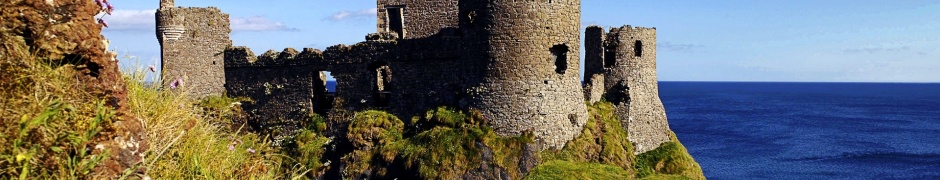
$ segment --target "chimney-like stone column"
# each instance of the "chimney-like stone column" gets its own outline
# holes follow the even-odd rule
[[[174,0],[160,0],[160,4],[159,8],[162,9],[170,8],[174,7]]]

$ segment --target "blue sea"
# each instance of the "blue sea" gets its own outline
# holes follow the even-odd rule
[[[660,95],[666,108],[671,128],[700,165],[708,179],[940,179],[940,84],[837,83],[741,83],[707,82],[660,82]]]
[[[670,126],[702,168],[708,179],[940,179],[940,84],[858,83],[751,83],[729,82],[660,82],[660,96],[666,108]],[[328,82],[328,88],[333,91],[336,82]]]

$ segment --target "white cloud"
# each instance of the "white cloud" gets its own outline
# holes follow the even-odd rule
[[[104,15],[103,19],[109,24],[109,28],[105,28],[106,31],[155,31],[155,14],[156,10],[116,10],[110,15]],[[280,22],[273,21],[264,16],[252,16],[250,17],[234,17],[230,18],[231,27],[233,31],[297,31],[297,29],[289,27]]]
[[[346,20],[359,19],[372,17],[376,17],[377,13],[377,8],[369,8],[371,9],[367,9],[356,11],[351,11],[345,10],[334,13],[327,18],[328,20],[335,21],[342,21]]]
[[[230,18],[231,25],[232,31],[256,31],[254,32],[263,31],[296,31],[299,29],[289,27],[280,22],[276,22],[271,20],[266,17],[262,16],[253,16],[249,17],[236,17]]]
[[[105,30],[120,31],[151,31],[155,30],[155,10],[114,10],[111,15],[106,15],[102,17],[109,25],[109,28],[105,28]]]
[[[900,47],[874,47],[856,48],[848,49],[844,50],[844,52],[849,53],[870,53],[891,52],[898,52],[910,50],[910,47],[906,46],[902,46]]]
[[[658,47],[661,48],[668,50],[677,51],[691,51],[695,49],[705,47],[704,45],[687,43],[684,44],[682,43],[663,42],[658,44]]]

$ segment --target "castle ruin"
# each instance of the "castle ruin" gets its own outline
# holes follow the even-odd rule
[[[334,45],[323,51],[306,47],[300,51],[288,47],[281,52],[269,51],[257,56],[247,47],[232,47],[227,15],[214,8],[174,8],[172,0],[161,0],[161,6],[157,13],[157,36],[162,46],[165,85],[178,78],[184,79],[184,89],[195,97],[222,94],[235,97],[249,97],[254,101],[241,104],[249,115],[248,121],[253,129],[274,134],[288,134],[297,131],[300,123],[314,113],[326,115],[339,109],[353,111],[376,109],[385,110],[400,117],[421,116],[428,110],[442,106],[481,112],[499,135],[518,135],[524,132],[532,132],[541,148],[561,148],[581,131],[587,120],[585,101],[593,103],[603,98],[613,102],[639,153],[650,151],[669,139],[669,131],[663,108],[658,96],[655,62],[655,29],[624,27],[605,32],[602,27],[591,26],[586,31],[585,85],[580,80],[580,0],[523,1],[417,0],[377,0],[377,33],[366,35],[366,41],[350,45]],[[324,72],[330,72],[337,82],[334,93],[326,89]]]

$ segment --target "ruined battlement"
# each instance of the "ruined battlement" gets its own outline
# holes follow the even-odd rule
[[[268,133],[279,139],[298,131],[302,122],[313,114],[328,116],[335,110],[356,111],[376,109],[383,110],[404,118],[423,115],[428,110],[443,106],[480,112],[497,134],[508,136],[532,133],[540,149],[560,148],[580,133],[588,118],[584,102],[612,101],[639,153],[651,150],[668,139],[668,129],[662,104],[659,100],[655,70],[656,44],[656,28],[624,26],[607,30],[599,26],[587,27],[585,37],[585,78],[583,87],[580,78],[580,0],[529,1],[477,1],[377,0],[377,32],[365,36],[364,41],[350,45],[333,45],[322,51],[306,47],[301,51],[290,48],[255,55],[248,47],[239,46],[233,47],[228,39],[228,16],[214,8],[174,8],[171,0],[163,0],[157,14],[157,36],[163,48],[164,79],[180,77],[199,77],[189,80],[201,95],[223,92],[232,97],[250,97],[253,101],[242,104],[248,115],[248,122],[253,130]],[[335,92],[328,92],[325,86],[327,71],[336,79]]]
[[[247,47],[241,46],[227,48],[224,53],[225,64],[225,68],[238,68],[261,67],[301,66],[320,65],[324,65],[328,63],[324,61],[323,52],[317,49],[309,48],[304,48],[302,52],[298,52],[296,49],[291,48],[287,48],[280,52],[270,50],[261,55],[257,56]]]

